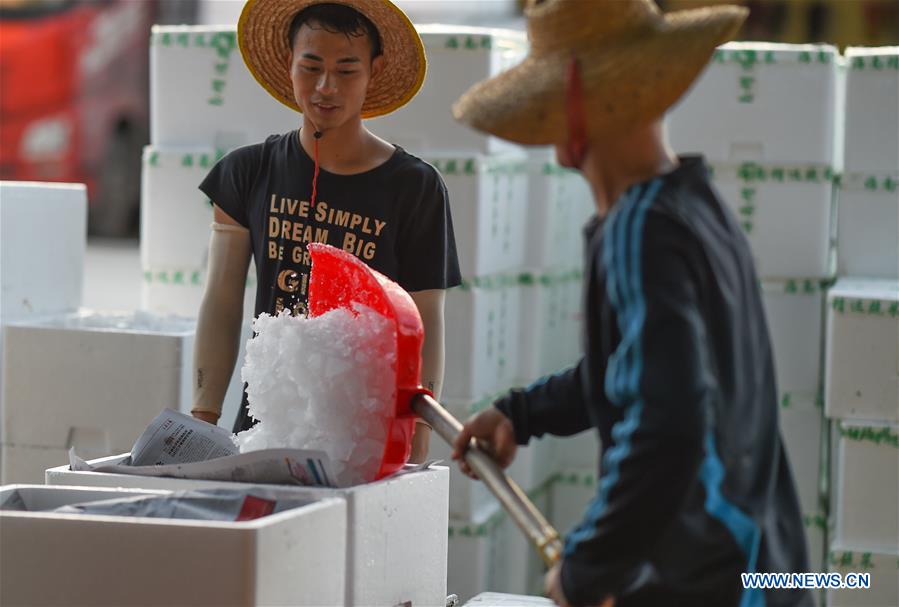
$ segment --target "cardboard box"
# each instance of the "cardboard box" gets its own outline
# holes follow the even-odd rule
[[[752,250],[758,276],[764,280],[778,280],[799,277],[820,279],[832,277],[833,273],[831,223],[834,194],[833,182],[834,174],[830,168],[796,165],[782,166],[745,163],[740,165],[711,165],[713,181],[723,200],[730,209],[746,235]]]
[[[310,500],[309,504],[251,521],[240,522],[60,514],[38,510],[91,500],[156,494],[161,492],[17,485],[0,488],[0,500],[17,491],[30,511],[0,511],[0,567],[4,571],[0,600],[7,605],[57,605],[77,603],[112,606],[161,604],[228,605],[335,605],[344,602],[346,501],[339,499]]]
[[[837,243],[838,269],[841,275],[899,280],[899,172],[892,175],[884,175],[851,173],[843,176],[838,195]]]
[[[527,159],[523,153],[492,156],[456,157],[434,153],[425,157],[442,175],[446,184],[452,212],[454,230],[462,277],[468,279],[518,271],[524,264],[526,241],[526,196],[528,184]]]
[[[142,266],[146,268],[206,268],[213,212],[212,202],[197,188],[223,153],[210,147],[182,149],[146,146],[143,155],[140,250]]]
[[[466,282],[461,286],[449,291],[446,298],[445,317],[445,366],[443,399],[473,402],[489,397],[513,384],[522,351],[519,345],[520,299],[515,279],[508,277],[490,277]]]
[[[582,268],[584,261],[584,247],[583,228],[589,218],[596,212],[589,184],[578,172],[560,167],[556,162],[554,149],[541,148],[528,153],[529,161],[527,204],[527,234],[524,260],[526,267],[543,271],[563,271]]]
[[[783,281],[767,281],[762,283],[763,300],[774,357],[779,400],[783,403],[798,400],[814,401],[820,393],[821,387],[820,369],[823,344],[822,333],[822,318],[824,302],[823,286],[821,281],[812,279],[790,279]]]
[[[781,404],[779,416],[781,434],[803,512],[818,512],[824,505],[821,487],[822,466],[821,441],[824,430],[823,413],[820,401],[800,400],[783,400]]]
[[[871,48],[850,47],[846,49],[845,56],[848,64],[846,94],[845,133],[845,168],[847,172],[899,174],[899,46]]]
[[[805,163],[833,168],[834,157],[837,48],[829,45],[797,45],[754,42],[727,43],[717,49],[709,65],[688,93],[673,109],[668,120],[671,143],[678,153],[701,152],[713,163],[738,163],[748,161],[769,164]]]
[[[207,145],[217,149],[229,149],[262,141],[271,134],[280,134],[299,127],[301,119],[299,114],[274,99],[258,84],[246,67],[239,53],[234,26],[153,26],[150,43],[150,111],[151,143],[156,146],[188,146]]]
[[[835,541],[840,544],[874,551],[899,552],[899,425],[873,424],[864,425],[859,423],[842,421],[839,426],[838,463],[836,486],[832,499],[835,524]]]
[[[86,187],[82,184],[67,184],[0,181],[0,288],[0,322],[4,323],[33,317],[74,311],[81,305],[83,286],[83,269],[86,244],[86,228],[87,210]]]
[[[521,309],[520,350],[518,383],[529,384],[544,376],[561,370],[576,363],[582,355],[583,334],[582,330],[581,297],[582,276],[577,270],[561,274],[549,274],[525,273],[520,276]]]
[[[377,482],[341,489],[265,485],[266,488],[301,498],[316,500],[339,498],[346,502],[345,537],[346,552],[345,605],[362,607],[375,605],[389,607],[411,601],[412,605],[444,607],[446,595],[448,500],[449,472],[445,467],[433,466],[426,470],[407,473]],[[219,487],[245,487],[245,484],[81,472],[72,472],[65,466],[46,471],[47,485],[71,485],[178,490]],[[127,453],[98,460],[108,463],[120,462]]]
[[[427,76],[421,89],[411,102],[394,113],[368,121],[365,125],[379,136],[419,156],[439,152],[457,154],[493,154],[518,149],[515,145],[495,137],[487,136],[463,125],[454,119],[451,112],[451,105],[473,85],[480,81],[498,74],[523,60],[527,44],[525,34],[518,31],[449,25],[418,25],[417,29],[424,43],[428,64]]]
[[[833,418],[899,422],[899,344],[897,338],[899,327],[899,281],[865,280],[843,278],[828,293],[828,321],[826,355],[826,386],[825,399],[827,416]]]
[[[870,589],[832,589],[826,591],[826,603],[828,607],[887,607],[899,604],[899,568],[896,563],[899,559],[899,550],[886,552],[866,551],[849,548],[836,544],[831,549],[829,555],[830,571],[842,574],[845,578],[848,573],[859,573],[870,574]]]

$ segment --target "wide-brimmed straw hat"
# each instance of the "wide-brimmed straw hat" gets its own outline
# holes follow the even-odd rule
[[[748,13],[746,9],[735,6],[693,9],[663,14],[651,0],[532,0],[526,12],[531,51],[522,63],[495,77],[476,84],[456,102],[452,110],[457,119],[477,129],[518,143],[540,145],[566,142],[568,136],[566,110],[566,72],[572,59],[577,58],[581,71],[588,131],[591,136],[615,133],[657,119],[683,95],[710,59],[716,47],[735,35]]]
[[[291,47],[288,38],[290,24],[299,11],[316,4],[340,4],[354,9],[369,19],[378,31],[385,60],[384,68],[371,84],[362,108],[362,118],[370,118],[387,114],[401,107],[412,99],[421,87],[426,73],[426,61],[423,43],[411,21],[401,9],[388,0],[247,0],[238,23],[238,44],[245,63],[256,80],[277,100],[298,112],[302,111],[296,102],[290,77]]]

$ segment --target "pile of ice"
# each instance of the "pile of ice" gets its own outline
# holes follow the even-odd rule
[[[263,314],[254,323],[255,336],[248,344],[242,378],[248,385],[249,413],[260,422],[249,430],[238,434],[235,440],[241,452],[270,448],[314,449],[324,451],[334,463],[334,471],[341,487],[375,480],[385,447],[388,417],[394,410],[396,346],[394,322],[368,308],[359,305],[354,311],[338,309],[314,318],[292,317],[286,311],[275,317]]]

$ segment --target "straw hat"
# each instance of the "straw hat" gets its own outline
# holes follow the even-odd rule
[[[367,17],[378,30],[385,61],[384,69],[371,84],[362,109],[362,118],[370,118],[387,114],[403,106],[413,98],[424,82],[426,67],[424,47],[420,37],[406,14],[389,0],[247,0],[238,23],[238,44],[245,63],[258,82],[277,100],[298,112],[302,111],[295,101],[290,76],[290,62],[292,51],[288,38],[290,24],[298,12],[312,5],[329,3],[349,6]]]
[[[581,68],[589,134],[593,136],[614,133],[657,119],[682,96],[708,62],[716,47],[734,36],[748,13],[746,9],[734,6],[695,9],[663,14],[651,0],[531,0],[526,13],[531,49],[524,62],[497,76],[476,84],[455,103],[453,113],[457,119],[475,128],[518,143],[540,145],[565,142],[568,136],[565,98],[567,65],[576,57]]]

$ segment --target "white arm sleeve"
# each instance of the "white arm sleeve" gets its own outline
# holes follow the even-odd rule
[[[201,411],[220,415],[225,394],[229,385],[239,351],[246,278],[251,255],[250,236],[247,228],[213,222],[210,240],[208,269],[204,296],[199,310],[194,352],[193,373],[194,386],[192,411]]]

